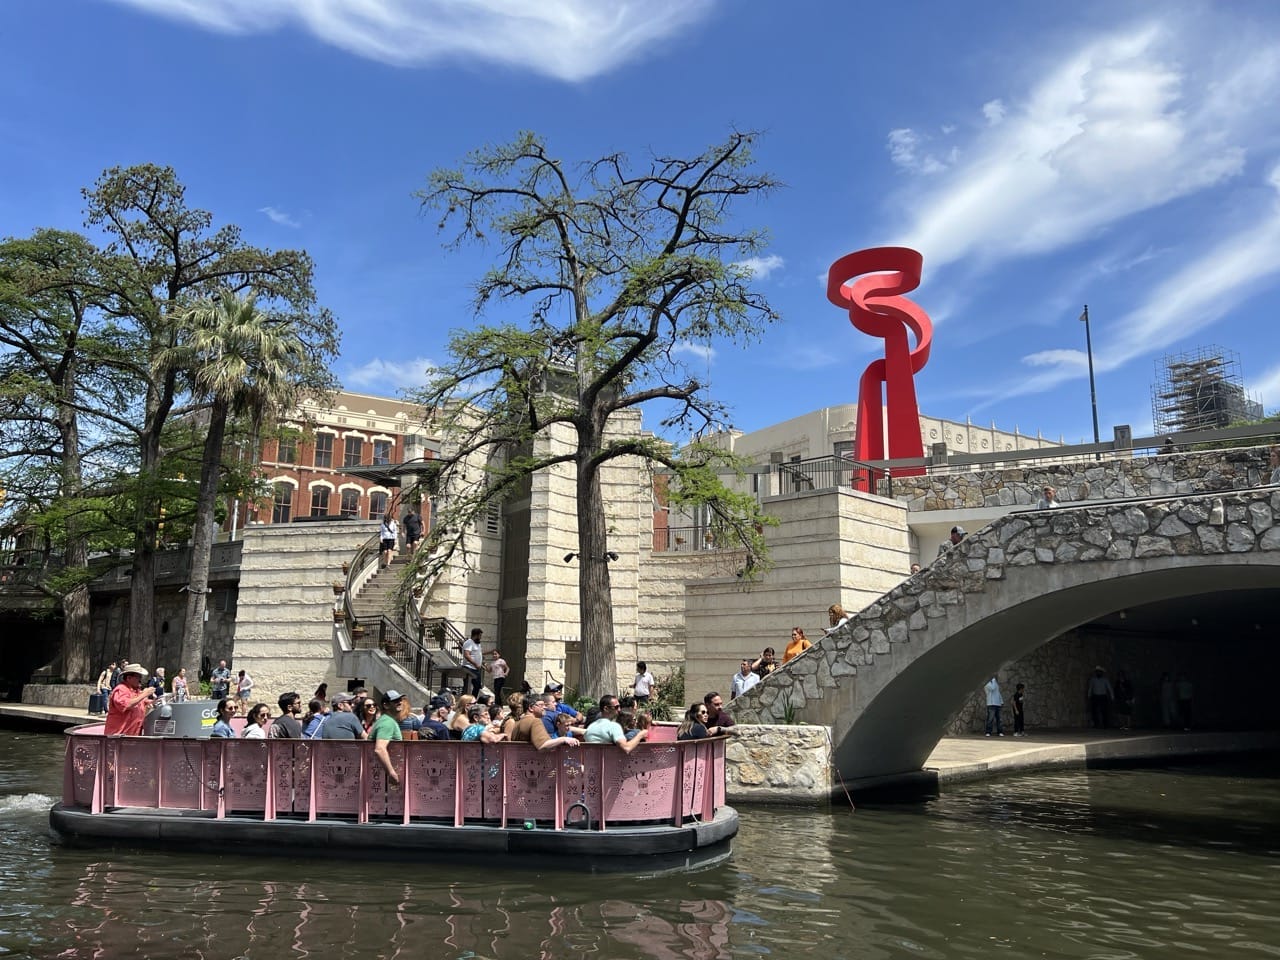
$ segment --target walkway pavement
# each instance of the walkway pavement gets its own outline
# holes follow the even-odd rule
[[[1030,733],[1024,738],[971,736],[945,738],[939,742],[925,763],[926,770],[935,772],[939,785],[1035,769],[1084,767],[1095,763],[1131,760],[1161,760],[1216,754],[1280,750],[1280,731],[1135,731],[1127,734],[1117,731],[1061,730]]]

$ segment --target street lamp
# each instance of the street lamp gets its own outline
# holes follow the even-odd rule
[[[1088,307],[1086,303],[1079,319],[1085,324],[1087,353],[1094,439],[1095,444],[1100,443],[1100,439],[1096,395],[1096,390],[1091,339],[1091,334]],[[1095,458],[1101,460],[1101,453],[1095,453]]]

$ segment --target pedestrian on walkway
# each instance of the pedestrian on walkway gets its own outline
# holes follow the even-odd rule
[[[984,688],[986,698],[987,712],[985,736],[990,737],[994,733],[998,736],[1003,736],[1001,720],[1001,709],[1003,705],[1003,700],[997,678],[993,675]]]
[[[1177,700],[1178,716],[1184,731],[1190,731],[1192,720],[1192,709],[1193,687],[1192,682],[1185,674],[1179,673],[1175,686]]]
[[[1169,672],[1164,672],[1161,677],[1160,688],[1161,721],[1164,728],[1169,729],[1173,728],[1177,719],[1177,700],[1174,680]]]
[[[1115,690],[1118,720],[1121,732],[1130,732],[1132,725],[1132,718],[1135,696],[1133,687],[1124,670],[1119,670]]]
[[[1106,729],[1109,725],[1109,714],[1110,706],[1115,697],[1114,691],[1103,667],[1098,665],[1088,681],[1086,692],[1090,707],[1091,725],[1096,729]]]
[[[1014,737],[1025,737],[1025,683],[1017,683],[1013,697],[1012,704],[1014,719]]]

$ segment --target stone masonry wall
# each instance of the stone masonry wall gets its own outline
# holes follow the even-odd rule
[[[1038,500],[1045,485],[1053,486],[1063,506],[1079,501],[1170,496],[1248,488],[1264,483],[1268,476],[1268,447],[1254,447],[1110,460],[1103,465],[1093,460],[1038,465],[1022,468],[893,478],[893,497],[906,503],[911,511],[951,510],[998,506],[1033,506]]]
[[[802,725],[739,725],[733,727],[735,734],[726,745],[726,796],[731,803],[744,801],[781,804],[808,804],[826,802],[830,797],[832,785],[828,728],[822,726]]]

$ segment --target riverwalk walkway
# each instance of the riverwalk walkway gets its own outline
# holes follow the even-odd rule
[[[926,761],[924,774],[942,790],[949,783],[957,783],[1037,770],[1064,769],[1131,762],[1169,761],[1206,756],[1253,752],[1280,751],[1280,731],[1134,731],[1056,730],[1031,732],[1025,737],[985,737],[980,735],[942,738]],[[10,720],[54,729],[103,719],[73,708],[0,702],[0,722]],[[889,777],[847,784],[851,788],[886,786],[907,778]]]

